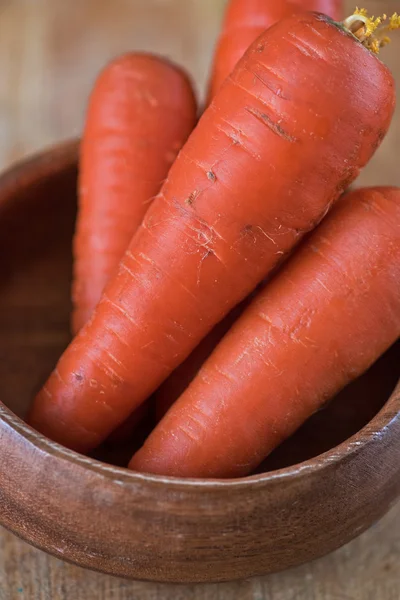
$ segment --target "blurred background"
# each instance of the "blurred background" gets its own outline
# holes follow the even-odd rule
[[[26,154],[59,140],[80,134],[88,95],[97,73],[109,59],[122,52],[138,49],[160,53],[182,64],[191,73],[201,98],[206,82],[213,48],[222,16],[225,0],[79,0],[0,0],[0,169]],[[363,174],[362,181],[367,184],[400,184],[400,170],[397,165],[400,154],[400,116],[397,117],[387,139],[372,163]],[[400,90],[400,32],[393,34],[393,43],[381,53],[382,60],[395,72]],[[375,14],[400,12],[400,0],[360,0],[363,6]],[[354,11],[356,1],[345,0],[346,9],[349,15]]]

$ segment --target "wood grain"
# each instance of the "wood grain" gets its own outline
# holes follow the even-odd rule
[[[400,505],[377,525],[351,544],[325,558],[282,574],[233,583],[189,586],[130,582],[84,570],[53,558],[28,546],[7,532],[2,533],[0,600],[172,600],[399,600],[400,586],[398,566],[400,547],[400,533],[399,529]]]
[[[60,0],[1,0],[0,6],[0,165],[4,166],[16,159],[53,141],[79,133],[83,118],[86,98],[96,73],[108,58],[124,50],[138,48],[161,52],[179,61],[190,69],[201,90],[206,78],[212,43],[217,31],[223,0],[86,0],[73,6]],[[225,600],[229,598],[248,600],[398,600],[400,593],[400,504],[383,521],[348,546],[323,559],[286,573],[239,583],[198,586],[171,586],[129,582],[89,572],[59,561],[31,548],[5,531],[0,533],[0,600],[27,599],[76,600],[91,598],[123,600],[128,599]],[[400,118],[398,110],[392,129],[377,155],[361,177],[362,182],[368,184],[400,184],[398,161],[400,150]],[[400,80],[400,37],[382,55]],[[399,10],[398,0],[376,0],[363,2],[374,14]],[[350,11],[354,2],[347,2]]]

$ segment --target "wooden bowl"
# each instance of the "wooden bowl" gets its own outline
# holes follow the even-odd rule
[[[235,579],[281,570],[328,553],[360,534],[388,510],[400,493],[400,384],[394,392],[399,375],[400,346],[393,347],[365,376],[344,391],[325,409],[316,414],[302,429],[267,460],[258,474],[239,480],[183,480],[142,475],[70,452],[35,432],[21,420],[33,395],[41,385],[69,340],[71,241],[74,226],[77,142],[64,144],[13,168],[0,179],[0,396],[5,404],[0,406],[0,523],[32,544],[78,565],[121,576],[163,582],[213,582]]]

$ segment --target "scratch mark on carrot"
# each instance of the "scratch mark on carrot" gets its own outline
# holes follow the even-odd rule
[[[142,252],[139,252],[138,255],[143,261],[148,263],[149,264],[154,267],[156,267],[156,263],[153,259]]]
[[[66,385],[66,383],[61,376],[57,367],[54,370],[54,374],[59,380],[63,385]]]
[[[295,143],[299,141],[298,139],[292,136],[283,129],[280,124],[275,122],[274,120],[265,113],[263,113],[255,108],[247,106],[246,105],[245,109],[248,113],[252,115],[261,122],[265,124],[271,131],[283,139],[291,143]]]
[[[289,336],[292,341],[297,344],[301,345],[306,348],[308,347],[301,339],[296,336],[294,332],[290,332]]]
[[[178,430],[188,437],[190,440],[196,443],[200,442],[199,441],[198,437],[192,432],[188,429],[186,428],[185,424],[179,423],[179,425]]]
[[[186,204],[190,206],[194,203],[195,200],[198,195],[198,190],[195,190],[189,194],[188,198],[186,198],[185,203]]]
[[[274,86],[271,82],[265,79],[257,72],[253,71],[253,74],[255,78],[259,81],[270,91],[276,96],[281,99],[284,100],[291,100],[288,96],[283,93],[282,88],[278,86],[278,87]]]
[[[136,274],[123,262],[121,262],[118,269],[126,271],[132,278],[134,280],[138,281],[138,278]],[[137,262],[137,259],[132,255],[133,260],[136,260]]]
[[[292,45],[300,51],[304,56],[314,59],[319,59],[324,62],[327,62],[327,58],[320,52],[318,52],[317,48],[312,45],[308,44],[304,39],[300,39],[294,32],[290,31],[289,30],[288,35],[293,41]]]
[[[232,375],[226,372],[219,368],[217,364],[214,366],[215,371],[230,382],[235,384],[236,380]]]
[[[267,233],[261,226],[255,226],[255,228],[259,230],[265,237],[273,243],[273,245],[277,246],[277,242],[268,234]]]
[[[201,285],[200,284],[200,278],[201,272],[203,265],[204,261],[210,256],[214,254],[214,252],[210,249],[208,249],[200,260],[197,273],[197,286]]]
[[[321,287],[325,289],[329,294],[330,292],[330,291],[324,283],[317,277],[316,276],[316,280],[320,285]]]
[[[51,393],[48,389],[46,385],[42,388],[42,391],[50,398],[52,398],[52,394]],[[76,379],[77,378],[77,374],[75,374]],[[82,376],[80,376],[81,378],[82,380]]]
[[[187,418],[188,419],[194,423],[199,429],[204,431],[207,428],[205,423],[204,423],[193,415],[188,413]]]

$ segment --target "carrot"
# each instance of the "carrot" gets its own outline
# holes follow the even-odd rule
[[[171,374],[161,386],[157,389],[152,398],[155,410],[154,414],[156,422],[160,421],[172,405],[179,397],[194,378],[205,361],[242,312],[250,300],[247,299],[236,307],[219,323],[211,331],[199,344],[191,353],[185,361],[176,369]],[[150,404],[146,402],[133,412],[131,416],[110,435],[108,439],[113,442],[124,443],[132,438],[142,422],[150,413]]]
[[[302,10],[309,11],[319,12],[324,14],[328,16],[334,20],[339,21],[343,18],[343,0],[289,0],[293,5]]]
[[[172,405],[180,396],[197,374],[203,364],[236,320],[243,312],[253,294],[248,298],[236,307],[220,322],[211,331],[199,344],[191,353],[185,361],[176,369],[171,374],[165,381],[156,391],[153,396],[155,408],[155,418],[156,422],[160,421]],[[151,408],[147,402],[140,406],[128,419],[111,434],[108,439],[114,442],[119,442],[123,443],[127,441],[132,437],[144,418],[148,416]]]
[[[108,436],[108,440],[113,443],[123,444],[131,439],[137,429],[143,422],[146,419],[151,415],[151,405],[147,402],[141,405],[116,429]]]
[[[394,83],[389,70],[352,35],[326,17],[312,13],[300,13],[281,22],[261,36],[237,66],[199,122],[173,166],[158,198],[153,202],[119,266],[118,273],[108,285],[93,317],[65,351],[52,375],[35,400],[29,422],[41,432],[71,448],[85,453],[97,445],[156,389],[218,322],[256,287],[304,234],[314,228],[372,155],[389,126],[394,108]]]
[[[114,272],[134,233],[138,228],[151,201],[158,192],[176,155],[195,125],[196,115],[196,104],[190,82],[184,72],[167,61],[152,55],[130,53],[113,60],[101,73],[91,95],[81,149],[79,195],[79,210],[74,248],[75,257],[73,294],[74,308],[72,328],[75,334],[88,319],[99,300],[106,283]]]
[[[251,305],[217,348],[194,381],[153,432],[131,462],[130,467],[136,470],[167,475],[198,477],[236,477],[250,474],[274,448],[293,433],[307,418],[352,380],[362,374],[400,335],[400,189],[378,188],[355,191],[339,203],[319,228]]]
[[[176,369],[172,373],[154,394],[155,400],[155,414],[157,423],[164,416],[172,405],[181,395],[195,377],[203,364],[210,355],[220,341],[243,311],[248,302],[246,300],[236,307],[219,323],[212,330],[200,343],[183,363]]]
[[[155,405],[155,412],[156,422],[160,421],[172,405],[181,395],[195,377],[202,366],[225,335],[247,307],[258,292],[272,275],[272,274],[263,282],[243,301],[238,305],[232,309],[230,313],[220,322],[211,331],[192,352],[184,362],[176,369],[171,374],[161,386],[157,390],[154,395]]]
[[[226,78],[230,75],[237,63],[251,44],[267,29],[280,20],[296,10],[302,9],[324,13],[338,21],[342,18],[342,0],[283,0],[229,0],[227,7],[221,33],[217,45],[210,80],[208,95],[209,102],[213,98]]]
[[[265,280],[259,284],[255,290],[243,301],[237,306],[220,322],[211,331],[192,352],[184,362],[176,369],[172,373],[154,394],[156,423],[161,420],[173,404],[181,395],[189,385],[218,344],[247,307],[258,291],[263,288],[279,268],[277,264],[277,268],[273,270]],[[130,435],[132,435],[133,428],[137,426],[137,420],[132,418],[132,425],[130,429]]]

